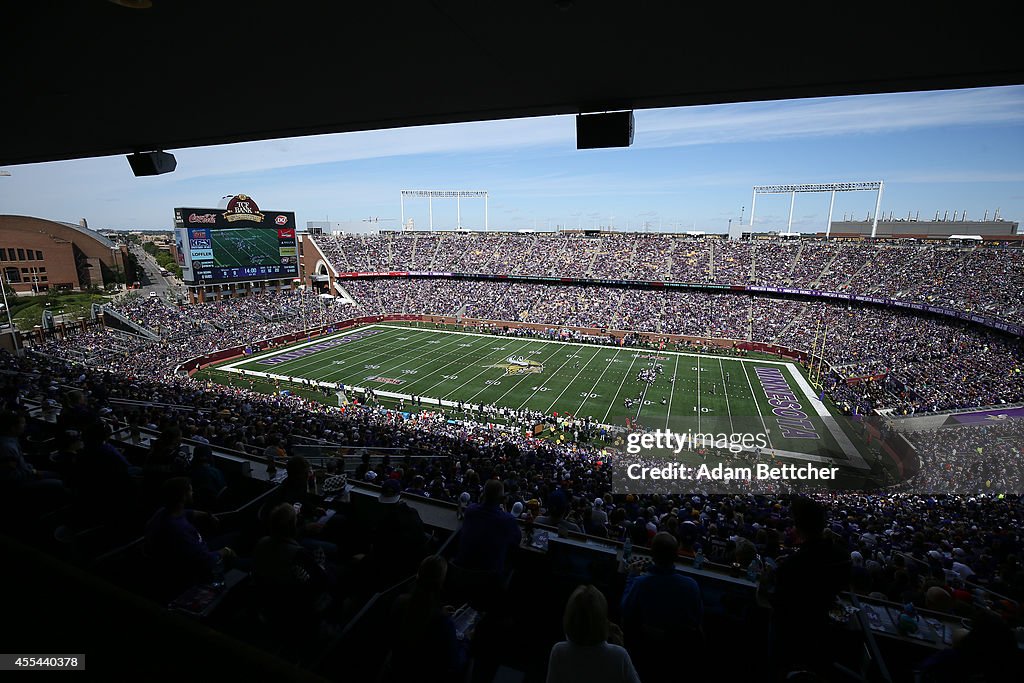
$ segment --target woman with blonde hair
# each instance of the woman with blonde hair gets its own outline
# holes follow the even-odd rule
[[[572,594],[568,600],[563,618],[563,626],[567,640],[555,644],[551,651],[546,683],[570,683],[576,681],[586,681],[590,683],[639,683],[639,679],[627,651],[621,645],[609,644],[609,635],[616,635],[621,643],[621,633],[616,625],[609,623],[607,602],[603,594],[592,585],[581,585]]]

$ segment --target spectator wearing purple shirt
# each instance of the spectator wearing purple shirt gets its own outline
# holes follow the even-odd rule
[[[158,563],[161,571],[169,581],[183,587],[209,581],[213,579],[218,568],[237,555],[230,547],[224,547],[216,551],[211,550],[194,524],[194,520],[210,517],[207,513],[186,509],[192,501],[192,485],[189,479],[184,477],[176,477],[166,480],[161,487],[161,500],[163,505],[147,523],[145,537],[146,549],[152,559]]]

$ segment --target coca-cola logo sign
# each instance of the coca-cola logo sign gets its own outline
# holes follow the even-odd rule
[[[211,213],[203,214],[196,214],[194,213],[189,215],[188,222],[191,223],[205,223],[212,224],[216,222],[216,214]]]

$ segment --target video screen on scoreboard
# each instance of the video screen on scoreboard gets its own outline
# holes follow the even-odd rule
[[[260,215],[260,220],[248,219],[244,225],[237,221],[228,223],[221,211],[210,209],[177,209],[176,214],[176,243],[183,272],[183,280],[190,284],[210,284],[232,281],[293,278],[298,276],[298,254],[293,213],[269,212]],[[253,225],[254,221],[270,225]]]

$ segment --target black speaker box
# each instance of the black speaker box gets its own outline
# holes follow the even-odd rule
[[[628,147],[633,143],[634,121],[633,110],[607,113],[593,114],[581,114],[576,116],[577,149],[589,149],[619,147]]]
[[[135,176],[153,176],[173,172],[176,168],[176,159],[171,153],[159,152],[136,153],[127,157],[129,163]]]

